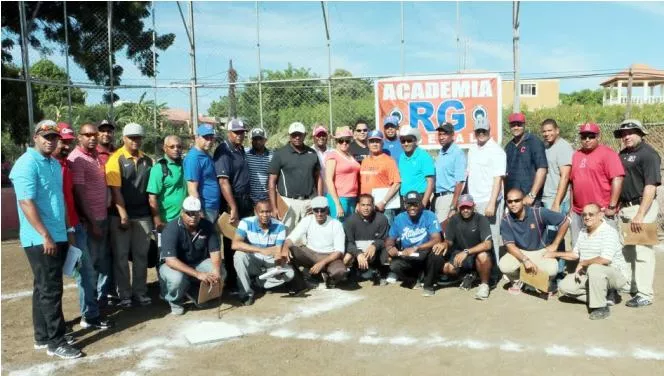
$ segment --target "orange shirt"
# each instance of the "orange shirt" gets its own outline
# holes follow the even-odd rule
[[[360,172],[360,194],[371,194],[374,188],[389,188],[392,184],[401,182],[399,171],[395,161],[389,156],[383,153],[378,156],[369,155],[362,162]]]

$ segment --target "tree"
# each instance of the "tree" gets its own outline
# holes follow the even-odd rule
[[[9,132],[13,141],[17,144],[26,144],[29,140],[29,126],[26,86],[24,82],[3,80],[1,82],[2,99],[1,114],[2,129]],[[2,77],[13,78],[22,78],[22,72],[19,68],[11,64],[2,64]],[[42,110],[37,106],[36,101],[33,101],[33,113],[35,121],[41,119],[43,115]]]
[[[560,93],[560,99],[562,104],[567,105],[579,104],[582,105],[601,105],[603,101],[603,89],[592,90],[588,89],[585,89],[580,91],[576,91],[568,94],[564,93]]]
[[[33,85],[33,97],[39,107],[43,109],[53,106],[60,108],[64,106],[68,105],[68,92],[66,87],[59,86],[39,85]],[[42,59],[34,64],[30,69],[30,74],[33,78],[51,81],[55,81],[65,83],[69,82],[69,78],[64,70],[51,61],[46,59]],[[81,105],[85,103],[86,93],[78,88],[71,88],[72,105]]]

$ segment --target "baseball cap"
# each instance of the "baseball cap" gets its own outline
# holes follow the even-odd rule
[[[199,137],[202,137],[210,135],[215,135],[215,131],[214,127],[210,124],[206,123],[203,123],[198,126],[196,133]]]
[[[313,131],[313,136],[318,136],[323,133],[325,134],[329,134],[328,133],[327,129],[323,126],[317,126]]]
[[[614,134],[615,138],[620,138],[623,130],[627,130],[636,129],[640,131],[643,135],[647,135],[648,132],[641,122],[635,119],[625,119],[620,125],[618,129],[614,130]]]
[[[514,113],[510,114],[508,119],[508,123],[526,123],[526,118],[524,114],[522,113]]]
[[[306,133],[306,129],[304,125],[300,122],[294,122],[290,124],[288,131],[289,135],[295,133]]]
[[[336,129],[334,138],[336,139],[345,138],[352,138],[353,134],[351,130],[347,127],[341,127]]]
[[[232,119],[227,123],[226,127],[228,131],[246,131],[244,124],[241,119]]]
[[[264,129],[260,128],[255,128],[251,130],[251,138],[261,138],[265,139],[266,137],[266,133]]]
[[[438,131],[442,131],[446,133],[453,133],[454,131],[454,127],[451,123],[447,122],[443,122],[445,123],[441,123],[437,128]]]
[[[594,123],[588,123],[590,122],[583,124],[582,124],[579,129],[579,133],[591,133],[598,134],[600,133],[600,129],[598,125]]]
[[[114,123],[108,120],[105,119],[99,122],[98,129],[100,129],[103,127],[109,127],[113,129],[115,129],[115,127]]]
[[[482,117],[483,118],[478,118],[475,122],[474,131],[479,130],[485,130],[489,131],[490,130],[490,126],[488,121],[487,119]]]
[[[124,126],[123,131],[123,136],[144,136],[144,130],[142,126],[136,123],[129,123]]]
[[[417,141],[418,143],[421,139],[421,135],[419,129],[412,127],[409,125],[404,125],[400,130],[399,134],[400,134],[399,138],[410,137],[408,136],[415,137]]]
[[[378,130],[374,130],[368,133],[368,139],[381,139],[381,141],[384,137],[384,136],[382,132]]]
[[[406,194],[406,195],[404,199],[404,203],[406,204],[413,203],[420,203],[422,199],[421,195],[416,191],[411,191]]]
[[[184,200],[182,204],[182,209],[185,211],[200,211],[201,209],[201,203],[199,199],[195,197],[191,196],[187,196]]]
[[[48,135],[53,134],[60,136],[60,130],[58,126],[54,121],[50,120],[43,120],[36,124],[35,129],[35,135],[40,135],[44,136]]]
[[[74,131],[70,125],[66,123],[62,122],[61,122],[57,124],[58,128],[59,126],[61,139],[66,140],[70,140],[75,139],[74,132]]]
[[[474,201],[473,197],[469,194],[463,194],[458,198],[457,203],[457,207],[472,206],[474,206]]]
[[[389,125],[396,127],[397,127],[399,123],[399,119],[395,116],[387,116],[384,120],[383,124],[384,126],[385,127]]]
[[[322,196],[318,196],[311,200],[311,207],[312,209],[323,208],[327,208],[328,206],[328,202],[326,198]]]

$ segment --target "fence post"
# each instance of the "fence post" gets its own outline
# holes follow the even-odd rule
[[[198,125],[198,116],[197,93],[197,78],[196,65],[195,42],[193,5],[193,1],[189,1],[189,13],[191,32],[190,57],[191,55],[191,71],[192,75],[191,82],[191,103],[193,119],[192,120],[192,131],[196,129]]]
[[[157,81],[156,58],[156,37],[155,6],[155,2],[153,1],[151,2],[152,24],[152,45],[153,67],[153,80],[154,84],[153,93],[153,126],[156,131],[157,127]]]
[[[264,129],[263,116],[262,90],[262,67],[261,63],[260,42],[260,34],[259,13],[258,0],[255,3],[256,16],[256,20],[257,50],[258,74],[258,83],[259,105],[259,110],[260,128]]]
[[[68,106],[68,122],[73,128],[72,119],[72,109],[71,88],[71,84],[69,62],[69,49],[68,30],[67,3],[66,1],[63,2],[64,22],[65,44],[65,56],[67,84]]]
[[[321,1],[321,5],[323,14],[325,30],[327,43],[328,59],[328,86],[329,108],[329,127],[331,134],[333,131],[333,122],[332,101],[333,103],[332,95],[332,91],[331,84],[332,80],[331,61],[331,47],[329,30],[328,26],[329,16],[328,8],[326,6],[327,2]]]
[[[26,95],[28,111],[29,131],[28,139],[30,144],[32,143],[32,138],[30,137],[34,132],[34,122],[33,103],[31,81],[29,70],[29,56],[28,52],[26,20],[25,13],[25,3],[22,1],[18,3],[20,20],[21,38],[21,43],[22,61],[26,87]]]
[[[109,100],[110,104],[109,111],[109,120],[114,120],[114,86],[113,63],[112,36],[112,2],[107,0],[107,23],[108,53],[109,72],[110,86],[110,96]]]

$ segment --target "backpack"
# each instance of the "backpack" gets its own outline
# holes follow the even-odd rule
[[[160,158],[157,162],[161,165],[162,171],[162,184],[164,183],[166,178],[171,175],[171,173],[167,166],[168,161],[164,158]]]

